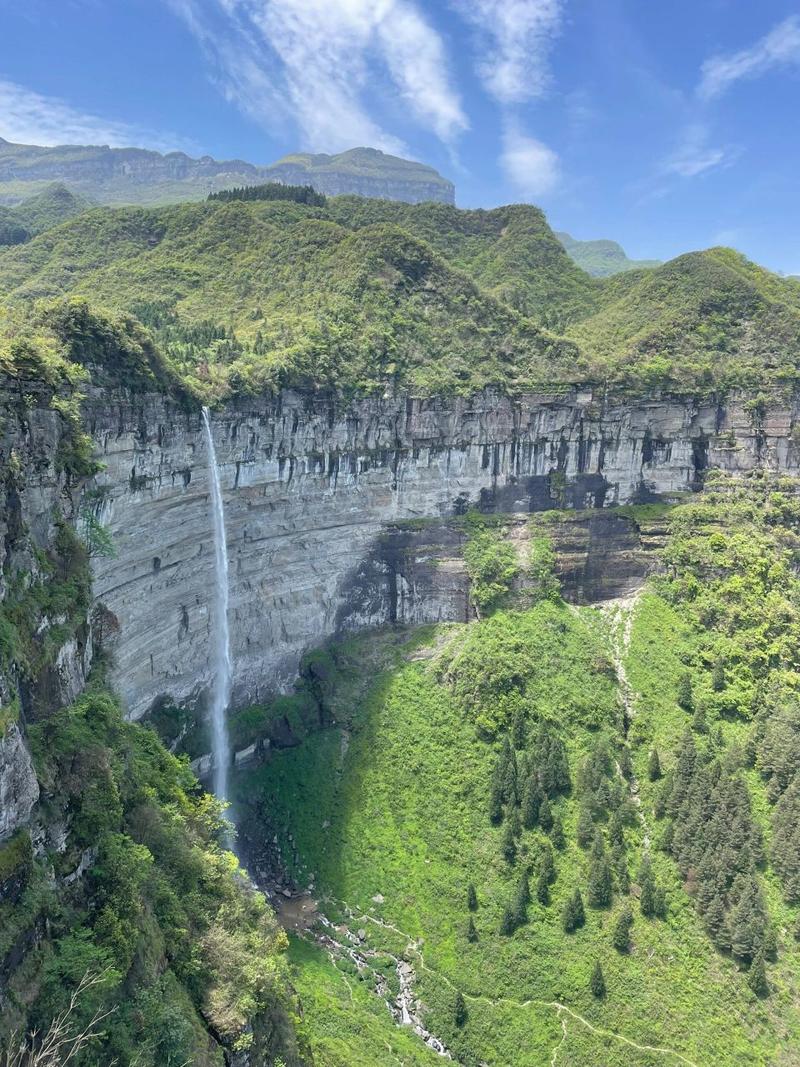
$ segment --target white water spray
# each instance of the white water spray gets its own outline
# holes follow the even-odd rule
[[[224,511],[214,442],[208,409],[204,407],[202,412],[207,445],[215,555],[215,594],[214,613],[211,622],[213,668],[211,709],[214,792],[218,799],[226,801],[230,752],[226,716],[231,694],[231,661],[228,616],[229,589],[228,578],[228,558]]]

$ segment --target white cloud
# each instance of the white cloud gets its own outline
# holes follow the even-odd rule
[[[48,146],[70,144],[108,145],[114,147],[143,146],[163,151],[192,147],[179,137],[79,111],[61,99],[40,94],[16,83],[0,79],[0,135],[10,142]]]
[[[675,174],[684,178],[692,178],[718,167],[730,165],[738,154],[737,150],[708,145],[708,130],[703,123],[692,123],[686,129],[682,140],[676,152],[663,163],[662,172],[668,174]]]
[[[709,100],[721,95],[733,84],[742,79],[757,77],[772,68],[795,64],[800,65],[800,16],[793,15],[781,22],[751,47],[728,55],[717,55],[704,62],[701,69],[702,78],[697,93],[702,99]]]
[[[523,133],[514,126],[509,126],[504,133],[501,162],[508,178],[520,194],[528,198],[537,198],[553,191],[559,183],[560,173],[559,160],[557,154],[542,142]]]
[[[477,28],[478,71],[488,91],[502,104],[520,103],[541,96],[546,90],[549,80],[548,58],[551,45],[560,28],[562,12],[562,0],[452,0],[454,8]]]
[[[457,93],[450,80],[443,41],[412,0],[170,0],[174,9],[182,16],[214,60],[223,92],[268,130],[291,120],[299,126],[305,146],[317,151],[337,151],[360,143],[399,152],[403,142],[382,129],[370,104],[385,91],[381,78],[399,93],[406,111],[445,142],[451,142],[468,124]]]

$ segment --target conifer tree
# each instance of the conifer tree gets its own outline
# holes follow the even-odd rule
[[[568,933],[572,933],[576,930],[577,926],[574,903],[574,897],[570,897],[565,903],[562,909],[561,920],[563,930]]]
[[[657,902],[656,897],[656,887],[649,858],[645,857],[642,862],[638,878],[640,889],[640,908],[643,915],[647,917],[653,917],[656,913]]]
[[[769,987],[767,982],[764,955],[763,950],[758,950],[751,965],[748,975],[748,985],[754,994],[759,997],[764,997],[768,995],[769,991]]]
[[[532,774],[527,780],[523,794],[522,807],[522,821],[525,828],[532,829],[537,825],[542,797],[536,774]]]
[[[544,831],[547,832],[552,829],[553,823],[553,816],[551,806],[546,795],[542,797],[538,815],[539,824]]]
[[[495,769],[491,785],[489,807],[489,816],[492,823],[499,824],[503,818],[503,773],[498,763]]]
[[[659,753],[657,749],[653,748],[650,753],[648,764],[648,776],[650,781],[654,782],[660,779],[662,775]]]
[[[550,839],[553,845],[556,849],[561,850],[565,847],[566,841],[563,827],[563,823],[560,815],[555,815],[553,819],[553,824],[550,833]]]
[[[530,894],[529,880],[527,872],[523,870],[518,887],[513,907],[513,920],[515,929],[523,925],[527,922],[527,910],[531,899]]]
[[[512,824],[509,820],[506,825],[506,829],[503,837],[502,848],[503,856],[509,864],[513,865],[516,859],[517,853],[517,846]]]
[[[692,722],[692,727],[695,732],[702,734],[708,733],[708,727],[705,712],[702,707],[698,707],[694,714]]]
[[[548,845],[544,845],[542,849],[540,865],[540,871],[544,876],[548,885],[553,883],[556,878],[556,873],[553,858],[552,850]]]
[[[633,925],[633,914],[629,905],[626,905],[616,920],[612,937],[612,942],[615,948],[621,952],[627,952],[629,947],[630,935],[630,931]]]
[[[576,833],[579,846],[584,849],[589,847],[594,836],[594,825],[591,810],[587,805],[582,805],[579,814]]]
[[[704,914],[704,921],[706,929],[711,939],[718,948],[725,950],[730,949],[730,937],[724,903],[720,895],[716,893],[712,898]]]
[[[467,939],[470,943],[474,943],[478,941],[478,934],[472,916],[470,916],[468,922],[466,935]]]
[[[467,890],[467,904],[468,910],[473,912],[477,910],[478,906],[478,900],[475,886],[473,883],[469,883]]]
[[[514,921],[514,915],[512,907],[508,906],[504,911],[501,919],[500,930],[501,935],[509,936],[513,933],[515,928]]]
[[[545,907],[550,903],[550,891],[549,886],[550,884],[545,871],[540,871],[537,878],[536,891],[537,901]]]
[[[593,855],[591,859],[587,889],[589,903],[592,907],[601,908],[606,907],[611,903],[613,892],[613,884],[611,872],[607,857],[604,852],[599,855]]]
[[[454,1002],[453,1015],[455,1024],[459,1029],[466,1023],[468,1015],[466,1003],[462,993],[458,991],[455,997]]]
[[[688,671],[681,674],[678,681],[677,692],[677,704],[684,710],[688,712],[693,711],[694,707],[693,696],[693,689],[691,675]]]
[[[573,913],[575,918],[576,928],[584,927],[585,921],[585,913],[582,896],[579,889],[576,888],[573,895],[572,901]]]
[[[590,979],[589,987],[591,992],[596,998],[601,999],[605,997],[606,993],[606,986],[602,968],[599,959],[595,963]]]

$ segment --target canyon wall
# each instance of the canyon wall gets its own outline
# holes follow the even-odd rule
[[[476,397],[421,400],[400,395],[343,402],[285,391],[280,397],[240,401],[214,414],[213,425],[226,510],[231,580],[231,627],[236,703],[261,699],[292,683],[302,652],[342,628],[465,617],[464,577],[412,522],[446,517],[469,509],[523,513],[561,507],[587,509],[673,498],[698,486],[707,467],[796,469],[799,457],[793,438],[800,405],[788,402],[767,413],[751,413],[743,398],[720,404],[669,399],[608,401],[583,391],[561,396],[531,395],[515,400],[486,393]],[[209,638],[213,575],[208,469],[200,415],[179,410],[161,397],[122,397],[111,403],[106,395],[86,402],[88,424],[104,467],[91,488],[92,507],[113,536],[117,557],[93,559],[97,640],[113,653],[113,679],[132,718],[141,716],[158,700],[201,700],[210,677]]]

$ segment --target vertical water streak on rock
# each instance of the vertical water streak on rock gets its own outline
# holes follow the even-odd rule
[[[220,800],[227,800],[227,785],[230,751],[226,715],[231,693],[231,660],[228,615],[229,590],[228,577],[228,558],[224,510],[209,410],[204,407],[202,412],[207,446],[215,559],[214,588],[215,592],[214,607],[211,618],[212,670],[211,712],[214,792]]]

